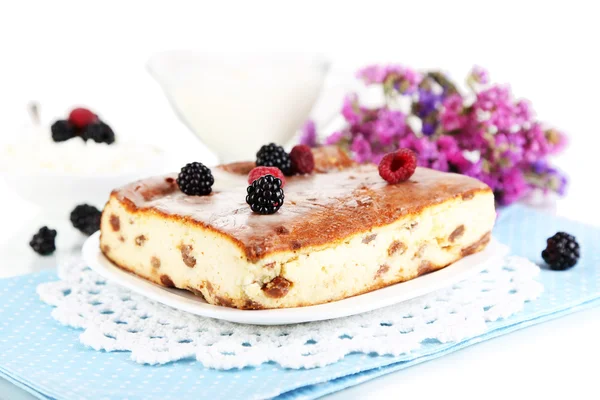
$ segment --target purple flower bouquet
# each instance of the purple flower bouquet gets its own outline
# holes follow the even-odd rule
[[[564,194],[567,178],[549,164],[548,157],[561,151],[566,145],[566,135],[555,129],[549,128],[535,119],[530,104],[524,100],[515,100],[507,86],[490,85],[487,71],[475,66],[467,77],[468,93],[461,93],[447,76],[439,72],[426,72],[422,74],[400,65],[366,67],[358,72],[357,77],[367,84],[381,87],[383,100],[379,107],[370,108],[361,105],[356,94],[348,94],[340,111],[348,125],[342,130],[333,133],[324,139],[324,144],[340,146],[349,152],[356,161],[378,163],[385,154],[401,148],[409,148],[416,152],[420,166],[472,176],[488,184],[493,190],[499,205],[511,204],[536,189]],[[319,145],[314,124],[310,120],[305,126],[301,142],[313,147]]]

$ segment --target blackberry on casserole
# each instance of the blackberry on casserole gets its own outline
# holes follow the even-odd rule
[[[284,201],[284,194],[281,180],[271,175],[265,175],[253,181],[251,185],[247,187],[246,203],[250,205],[251,210],[256,213],[264,215],[273,214],[280,209]]]
[[[193,162],[185,165],[180,172],[177,179],[177,183],[181,191],[187,195],[192,195],[201,196],[210,194],[212,190],[212,186],[214,183],[214,179],[211,170],[203,164],[199,162]]]
[[[276,167],[280,169],[285,176],[291,176],[293,173],[291,160],[289,155],[282,147],[272,143],[267,145],[263,145],[256,155],[256,166]]]

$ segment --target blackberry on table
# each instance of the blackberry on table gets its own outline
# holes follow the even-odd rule
[[[280,179],[275,177],[272,175],[265,175],[254,181],[247,189],[246,201],[250,206],[253,212],[264,215],[268,214],[272,214],[278,211],[281,207],[284,201],[284,193],[281,187],[282,183]]]
[[[105,123],[101,121],[97,121],[88,125],[85,129],[82,134],[82,138],[87,141],[89,139],[94,141],[98,143],[105,143],[110,145],[115,142],[115,135],[113,131],[110,126]]]
[[[39,254],[44,256],[52,254],[56,250],[55,243],[55,239],[57,234],[56,230],[44,226],[33,236],[29,244],[35,252]]]
[[[177,183],[181,191],[187,195],[192,195],[201,196],[210,194],[212,190],[212,186],[214,183],[214,179],[211,170],[203,164],[199,162],[192,162],[183,167],[180,172],[177,179]]]
[[[547,239],[547,247],[541,254],[544,261],[554,270],[564,270],[572,267],[577,263],[580,256],[580,248],[578,243],[574,237],[564,232],[559,232]]]
[[[263,145],[256,155],[256,166],[276,167],[280,169],[285,176],[291,176],[293,173],[291,160],[289,155],[282,147],[272,143],[267,145]]]
[[[52,124],[51,128],[51,132],[52,138],[54,142],[63,142],[75,137],[77,135],[75,127],[67,120],[58,120]]]
[[[81,204],[74,208],[70,215],[70,220],[74,227],[83,233],[89,236],[100,229],[101,211],[95,207],[87,204]]]

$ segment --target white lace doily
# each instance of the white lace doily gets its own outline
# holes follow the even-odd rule
[[[508,257],[469,280],[407,302],[359,315],[327,321],[281,326],[257,326],[243,325],[197,316],[162,305],[106,281],[79,261],[69,263],[59,268],[59,281],[45,283],[36,288],[43,301],[56,307],[51,315],[62,324],[85,330],[80,336],[80,342],[97,350],[114,351],[131,351],[131,359],[139,363],[158,364],[194,357],[206,367],[228,369],[255,366],[271,361],[288,368],[313,368],[333,363],[354,352],[399,355],[419,348],[422,342],[429,339],[444,342],[459,341],[486,331],[488,322],[507,317],[522,310],[525,302],[537,298],[544,288],[535,278],[540,271],[536,265],[523,258]]]

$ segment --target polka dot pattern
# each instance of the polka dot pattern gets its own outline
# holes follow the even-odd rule
[[[337,363],[323,368],[304,370],[285,369],[273,364],[265,364],[259,367],[227,371],[210,370],[192,359],[159,366],[143,366],[129,360],[129,353],[117,352],[112,353],[98,352],[85,347],[79,343],[80,330],[63,327],[51,317],[52,307],[41,302],[36,295],[35,288],[40,283],[56,279],[55,274],[49,271],[0,281],[0,376],[8,377],[39,396],[61,399],[92,398],[113,399],[180,399],[184,398],[207,399],[261,399],[275,397],[282,399],[312,399],[402,368],[437,357],[483,340],[585,307],[600,303],[600,229],[534,212],[517,206],[503,212],[494,233],[497,238],[511,247],[514,254],[524,256],[541,265],[540,252],[545,244],[545,239],[561,229],[576,236],[582,248],[582,258],[576,267],[568,271],[550,271],[543,268],[540,279],[546,289],[537,301],[527,303],[523,312],[512,317],[491,323],[487,333],[456,343],[441,344],[437,342],[427,343],[419,350],[400,357],[361,355],[352,355]]]

